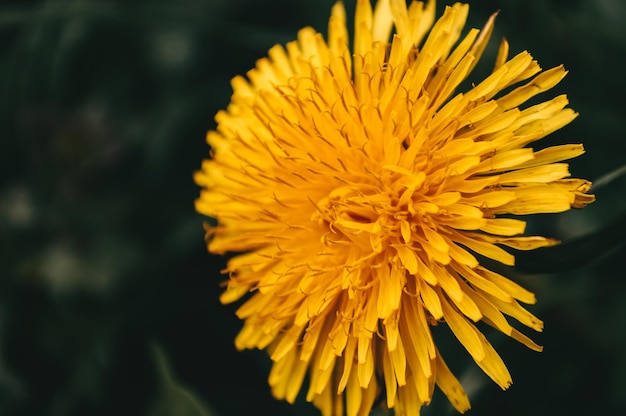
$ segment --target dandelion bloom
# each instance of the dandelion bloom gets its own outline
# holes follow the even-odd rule
[[[398,415],[417,415],[421,406],[429,403],[436,384],[460,413],[470,408],[466,392],[447,366],[432,338],[431,326],[444,322],[479,367],[504,390],[512,381],[505,364],[475,324],[480,320],[538,352],[542,348],[509,324],[509,318],[540,332],[543,323],[520,305],[535,303],[534,294],[478,262],[477,255],[513,266],[513,250],[528,250],[555,244],[555,239],[524,235],[525,222],[514,215],[561,212],[590,203],[589,181],[570,178],[566,160],[583,154],[582,144],[562,145],[536,150],[530,145],[576,118],[564,95],[533,105],[523,103],[556,85],[567,74],[562,66],[543,71],[527,51],[509,59],[506,40],[500,44],[494,69],[484,80],[472,80],[465,92],[456,92],[478,62],[492,32],[495,16],[490,18],[482,30],[472,29],[462,36],[469,5],[455,3],[435,22],[435,2],[379,0],[373,9],[369,0],[357,0],[353,41],[349,39],[344,6],[339,2],[332,8],[327,38],[308,27],[300,30],[296,41],[272,48],[245,77],[234,77],[231,105],[216,115],[217,129],[206,136],[212,152],[194,179],[203,189],[196,203],[197,211],[215,219],[218,225],[206,227],[210,253],[234,253],[224,271],[229,277],[220,301],[227,304],[245,298],[236,315],[245,322],[235,341],[237,349],[267,349],[274,363],[268,379],[275,397],[294,402],[308,376],[306,397],[326,415],[368,415],[378,398]]]

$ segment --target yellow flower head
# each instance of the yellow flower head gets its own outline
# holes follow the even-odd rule
[[[344,6],[339,2],[332,8],[327,39],[309,27],[300,30],[297,41],[272,48],[245,77],[234,77],[231,105],[216,115],[217,128],[206,137],[213,153],[194,178],[203,189],[196,205],[198,212],[217,219],[217,226],[207,228],[208,250],[213,253],[235,253],[224,271],[230,276],[221,299],[224,304],[247,298],[236,313],[244,322],[235,347],[268,349],[274,364],[268,379],[275,396],[293,403],[308,375],[307,401],[312,401],[324,415],[368,415],[378,396],[399,415],[414,415],[430,401],[436,384],[460,413],[471,407],[466,393],[446,365],[433,340],[430,327],[444,321],[481,369],[503,389],[512,383],[507,367],[474,323],[482,321],[536,351],[542,348],[509,324],[507,317],[540,332],[543,323],[520,305],[536,302],[533,294],[507,278],[479,264],[476,254],[512,266],[515,258],[508,248],[527,250],[554,244],[554,239],[523,235],[526,223],[510,214],[557,213],[592,202],[587,180],[569,178],[566,160],[583,154],[582,144],[562,145],[537,150],[530,145],[576,118],[564,94],[536,105],[524,105],[530,98],[555,86],[567,74],[562,66],[543,71],[527,51],[509,59],[506,40],[501,43],[493,72],[486,79],[474,82],[465,92],[456,92],[479,60],[492,31],[495,15],[490,18],[482,30],[473,29],[462,36],[469,5],[455,3],[435,23],[435,2],[379,0],[373,10],[369,0],[357,0],[351,50]]]

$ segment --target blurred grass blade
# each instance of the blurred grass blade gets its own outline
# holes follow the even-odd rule
[[[516,252],[516,269],[522,272],[533,273],[552,273],[572,270],[592,263],[602,258],[626,242],[626,213],[619,218],[597,231],[561,244],[525,252]]]
[[[594,181],[591,190],[592,193],[597,191],[597,190],[606,186],[623,176],[626,176],[626,165],[623,165],[605,174]]]
[[[215,412],[211,410],[200,401],[195,395],[182,385],[172,376],[170,366],[164,353],[161,347],[153,343],[151,347],[157,369],[160,384],[161,384],[157,399],[152,403],[147,416],[218,416]]]

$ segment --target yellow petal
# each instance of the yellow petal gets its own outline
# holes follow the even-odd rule
[[[557,162],[574,158],[581,155],[585,152],[582,144],[569,144],[565,145],[552,146],[533,153],[535,157],[528,162],[518,165],[517,168],[523,168],[535,166],[546,165]]]
[[[553,87],[561,81],[567,72],[562,66],[559,66],[543,72],[538,75],[529,83],[512,91],[505,96],[497,99],[498,104],[507,109],[510,108],[516,107],[530,99],[532,97]]]
[[[354,54],[358,56],[364,56],[371,51],[372,45],[372,13],[371,2],[368,0],[357,0],[355,15],[355,21],[354,26],[355,30],[354,39]],[[355,74],[359,74],[360,70],[355,67]]]
[[[471,250],[479,254],[510,266],[514,265],[514,256],[492,243],[488,242],[482,240],[480,235],[459,232],[455,232],[453,236],[453,240],[467,247]]]
[[[425,307],[428,311],[434,318],[438,320],[443,318],[443,313],[440,300],[435,290],[430,287],[427,283],[421,283],[420,286],[420,295]]]
[[[516,199],[502,206],[493,209],[494,214],[509,213],[519,215],[524,215],[540,213],[552,213],[563,212],[569,210],[574,199],[574,195],[558,186],[551,184],[539,184],[515,188]]]
[[[445,299],[442,299],[442,304],[445,320],[456,337],[470,354],[476,362],[482,361],[486,355],[479,331],[475,328],[473,324],[469,323],[464,316],[455,310],[448,303]]]
[[[470,409],[470,403],[467,394],[459,382],[449,369],[441,357],[439,351],[436,356],[436,366],[437,370],[436,375],[436,382],[439,387],[446,396],[450,402],[459,413],[464,413]]]
[[[482,333],[478,333],[485,355],[483,359],[476,361],[480,368],[494,381],[504,390],[511,386],[512,380],[509,372],[501,358],[492,346],[486,339]]]
[[[482,208],[492,208],[500,206],[505,204],[515,199],[515,193],[511,191],[495,191],[491,190],[471,197],[461,199],[461,202],[470,205],[476,206]]]
[[[516,299],[527,304],[534,304],[536,301],[535,295],[531,292],[525,289],[518,284],[507,278],[497,273],[482,267],[478,267],[477,272],[482,276],[493,283]]]
[[[499,178],[499,183],[503,184],[507,184],[519,182],[536,183],[547,183],[562,179],[570,175],[567,164],[563,163],[556,163],[552,164],[532,167],[523,169],[519,169],[514,171],[501,174]]]

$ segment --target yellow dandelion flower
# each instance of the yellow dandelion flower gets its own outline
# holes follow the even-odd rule
[[[530,145],[576,118],[565,95],[522,108],[529,99],[555,86],[567,73],[562,66],[543,71],[527,51],[509,59],[507,41],[501,42],[492,74],[461,93],[456,90],[476,66],[492,32],[495,16],[490,18],[482,30],[472,29],[461,36],[470,6],[456,2],[435,22],[435,2],[379,0],[373,8],[369,0],[357,0],[351,50],[343,4],[333,6],[326,39],[310,27],[299,30],[297,41],[274,47],[243,77],[234,77],[231,105],[216,115],[217,129],[206,136],[212,152],[194,179],[203,189],[196,203],[196,211],[216,219],[218,225],[206,227],[210,253],[235,253],[224,271],[229,277],[220,301],[230,303],[245,298],[236,315],[245,322],[234,343],[238,349],[267,349],[274,363],[268,379],[275,396],[293,403],[308,375],[306,397],[326,415],[368,415],[379,395],[397,415],[418,415],[420,407],[430,402],[436,384],[460,413],[471,407],[464,389],[446,365],[432,337],[431,326],[444,321],[480,368],[504,390],[512,383],[508,368],[474,323],[482,321],[538,352],[542,348],[509,324],[508,317],[539,332],[543,323],[520,305],[535,303],[534,294],[479,263],[476,254],[512,266],[515,258],[510,250],[529,250],[557,243],[553,239],[523,235],[526,223],[513,215],[561,212],[593,202],[587,180],[570,178],[566,161],[585,152],[580,144],[554,146],[537,150]]]

